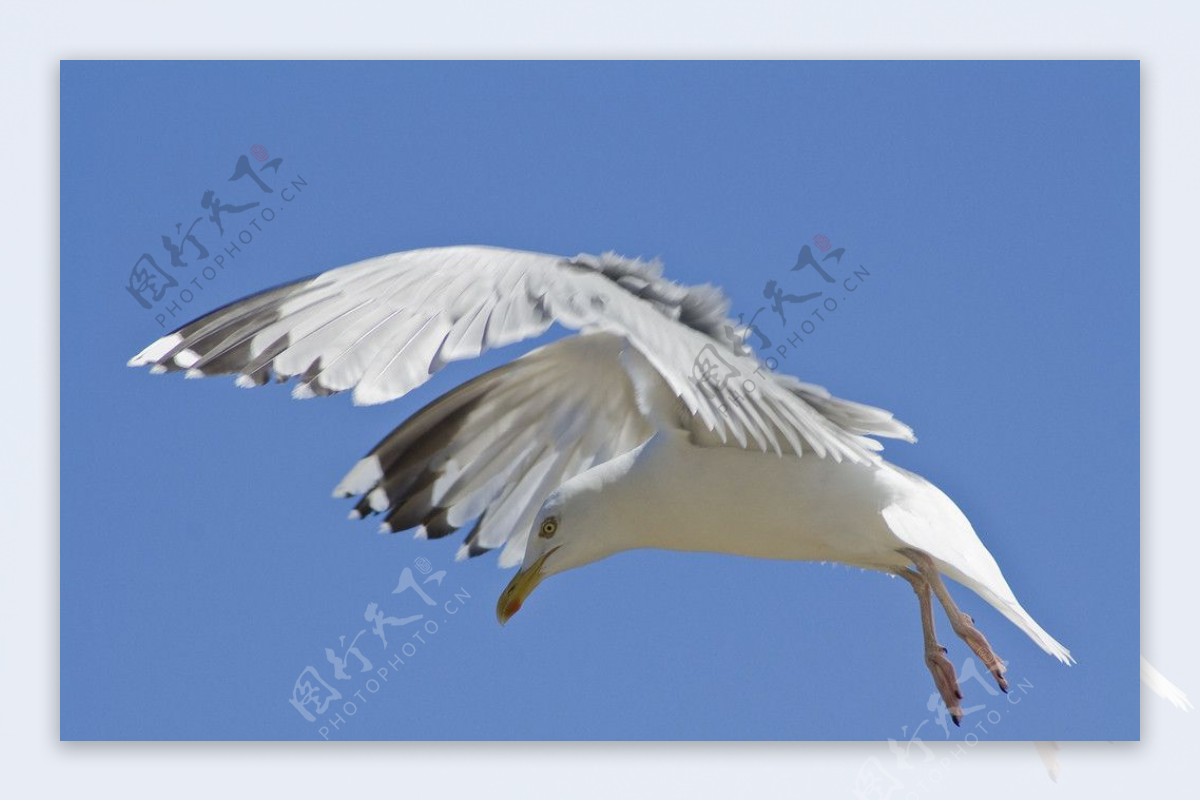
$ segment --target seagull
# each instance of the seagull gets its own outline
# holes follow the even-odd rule
[[[962,716],[960,687],[935,628],[933,597],[941,604],[951,627],[1007,691],[1006,666],[947,589],[943,576],[975,592],[1060,662],[1072,664],[1072,655],[1025,611],[963,512],[934,484],[881,458],[878,437],[915,442],[912,430],[886,410],[833,397],[826,389],[768,369],[746,343],[749,331],[728,318],[729,301],[712,285],[684,286],[666,279],[659,263],[610,254],[568,257],[481,246],[456,246],[406,251],[354,263],[232,302],[160,338],[128,362],[156,373],[182,371],[190,378],[232,373],[243,388],[295,379],[293,397],[307,398],[349,391],[357,405],[386,403],[416,389],[447,364],[541,335],[555,324],[576,333],[542,346],[435,399],[386,436],[345,475],[332,494],[357,499],[349,517],[382,516],[383,533],[413,529],[417,538],[438,539],[470,525],[457,557],[464,558],[499,549],[500,567],[521,566],[497,600],[497,618],[507,623],[544,579],[630,549],[650,548],[844,564],[896,576],[909,583],[917,596],[926,666],[955,724]]]

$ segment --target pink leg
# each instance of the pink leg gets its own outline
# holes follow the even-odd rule
[[[959,726],[963,714],[960,703],[962,697],[952,665],[945,655],[946,649],[937,642],[933,615],[930,583],[921,573],[907,568],[893,572],[910,583],[918,597],[924,641],[925,661],[937,688],[955,724]]]
[[[995,653],[982,633],[974,627],[974,619],[959,610],[950,595],[932,559],[924,552],[913,549],[906,549],[900,552],[912,560],[920,574],[925,578],[942,605],[948,617],[953,630],[966,643],[992,674],[1001,690],[1007,693],[1008,684],[1004,676],[1006,666]]]

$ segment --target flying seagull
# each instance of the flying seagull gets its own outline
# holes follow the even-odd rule
[[[717,552],[776,559],[837,562],[899,576],[911,585],[918,597],[926,666],[956,724],[962,715],[957,677],[936,636],[932,600],[936,595],[953,628],[1006,690],[1005,665],[945,588],[944,575],[974,591],[1049,653],[1068,665],[1072,656],[1025,611],[960,508],[929,481],[882,460],[876,436],[914,441],[911,429],[881,409],[832,397],[825,389],[766,369],[745,343],[747,331],[728,318],[729,302],[714,286],[682,286],[663,278],[659,264],[607,254],[574,258],[478,246],[410,250],[360,262],[265,291],[222,307],[156,341],[128,362],[158,372],[185,371],[187,378],[234,373],[241,388],[294,378],[293,397],[306,398],[352,390],[355,404],[377,404],[401,397],[450,362],[476,357],[485,350],[538,336],[557,323],[577,334],[540,347],[435,399],[388,435],[351,469],[334,490],[335,497],[359,497],[349,516],[383,515],[382,532],[415,529],[417,538],[440,538],[470,524],[459,558],[499,549],[501,567],[521,566],[498,600],[497,617],[506,623],[543,579],[635,547]]]

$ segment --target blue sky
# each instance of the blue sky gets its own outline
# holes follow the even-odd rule
[[[66,63],[62,64],[61,733],[65,739],[909,739],[1107,739],[1138,737],[1138,146],[1137,62],[866,63]],[[916,603],[907,584],[848,568],[699,555],[633,552],[546,581],[505,629],[495,623],[493,603],[509,576],[489,557],[455,564],[456,539],[423,544],[350,522],[328,492],[353,462],[410,413],[465,378],[524,351],[520,345],[448,369],[405,400],[356,409],[345,396],[296,403],[283,388],[237,391],[228,379],[189,381],[125,369],[124,361],[166,330],[247,293],[369,256],[428,245],[481,243],[567,254],[608,250],[663,259],[675,280],[721,283],[747,318],[763,305],[768,280],[796,295],[821,288],[790,268],[820,234],[869,276],[781,359],[780,368],[854,399],[890,408],[918,431],[919,445],[889,444],[889,458],[936,481],[965,509],[1027,609],[1080,660],[1064,669],[966,589],[951,589],[1007,661],[1020,694],[1008,701],[965,679],[965,728],[944,732],[926,703],[934,689],[922,660]],[[205,218],[192,230],[213,259],[248,233],[209,280],[190,245],[176,268],[159,241],[207,213],[200,200],[211,188],[225,205],[261,204],[224,215],[225,237]],[[311,723],[289,703],[296,678],[310,665],[344,696]],[[126,287],[143,252],[179,284],[145,309]],[[391,615],[427,614],[413,629],[383,648],[362,615],[372,601]],[[447,575],[427,587],[435,607],[391,590],[419,556]],[[755,318],[776,347],[810,315],[796,303]],[[371,669],[352,657],[342,682],[323,655],[367,627],[358,644]],[[272,193],[263,193],[247,175],[228,181],[242,155]],[[970,652],[938,621],[957,667]]]

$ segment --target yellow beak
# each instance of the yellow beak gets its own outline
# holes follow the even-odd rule
[[[496,610],[497,619],[501,625],[506,624],[509,619],[518,612],[527,598],[543,579],[542,566],[551,553],[558,548],[552,548],[542,555],[534,562],[526,568],[522,568],[509,583],[498,599]]]

